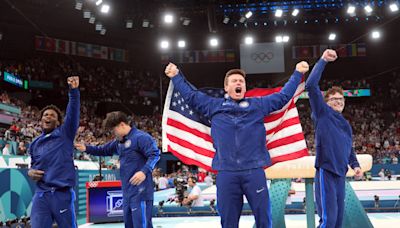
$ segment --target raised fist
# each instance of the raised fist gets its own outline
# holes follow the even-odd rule
[[[303,74],[304,74],[309,71],[309,66],[307,62],[303,61],[302,61],[298,63],[297,62],[296,69],[296,70],[302,73]]]
[[[170,63],[166,66],[165,70],[165,74],[169,77],[171,78],[175,76],[179,73],[179,71],[176,65],[172,63]]]
[[[72,90],[73,89],[74,89],[78,87],[79,85],[79,77],[77,76],[72,76],[67,78],[67,82]]]
[[[326,49],[323,54],[322,57],[323,60],[327,62],[331,62],[336,60],[337,58],[337,54],[335,50],[330,49]]]

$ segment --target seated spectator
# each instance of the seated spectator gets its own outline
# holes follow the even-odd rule
[[[18,146],[17,155],[23,156],[27,155],[27,149],[24,142],[20,142]]]
[[[2,151],[2,155],[10,155],[10,149],[11,151],[10,147],[10,144],[8,143],[6,143]]]

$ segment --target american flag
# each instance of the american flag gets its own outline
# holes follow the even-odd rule
[[[162,126],[162,136],[163,152],[171,152],[185,164],[198,166],[208,171],[212,171],[211,166],[215,151],[210,132],[210,121],[202,115],[200,115],[188,105],[178,91],[174,90],[173,82],[170,82],[164,107]],[[267,147],[273,164],[279,162],[295,159],[308,155],[308,152],[301,125],[297,109],[295,103],[305,88],[305,83],[303,79],[297,88],[293,98],[280,110],[274,112],[264,118],[264,124],[266,129]],[[281,87],[272,89],[254,89],[246,92],[246,97],[258,97],[272,94],[280,91]],[[206,89],[198,89],[209,96],[218,97],[224,97],[224,89],[204,88]]]

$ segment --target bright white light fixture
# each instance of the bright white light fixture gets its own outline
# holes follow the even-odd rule
[[[101,12],[104,13],[108,13],[110,9],[110,6],[107,4],[103,4],[101,8]]]
[[[285,35],[284,35],[282,39],[283,42],[288,42],[289,40],[289,36]]]
[[[336,34],[334,33],[330,33],[328,39],[332,41],[336,39]]]
[[[169,47],[169,42],[166,40],[164,40],[160,42],[160,47],[163,49],[168,49]]]
[[[97,0],[95,4],[97,5],[95,6],[98,6],[104,1],[100,0]]]
[[[214,47],[218,46],[218,39],[214,38],[211,38],[210,41],[210,46]]]
[[[95,22],[95,17],[93,16],[91,16],[89,20],[90,25],[91,24],[94,24]]]
[[[355,13],[356,7],[352,5],[349,5],[347,9],[347,13],[352,16],[355,16]]]
[[[126,21],[126,28],[133,28],[133,20],[130,19]]]
[[[392,3],[389,7],[392,12],[395,12],[399,10],[399,8],[397,4],[396,3]]]
[[[183,48],[187,45],[186,44],[184,40],[179,40],[178,42],[178,46],[179,48]]]
[[[247,37],[246,36],[244,40],[245,44],[249,45],[252,44],[253,44],[254,41],[253,38],[254,37],[248,36]]]
[[[101,31],[101,30],[103,27],[101,23],[96,23],[95,28],[96,31]]]
[[[373,31],[371,34],[371,35],[373,39],[377,39],[380,38],[380,32],[378,31]]]
[[[299,10],[298,9],[294,9],[292,12],[292,16],[297,16],[299,14]]]
[[[79,0],[79,1],[76,2],[75,7],[76,10],[82,10],[83,4],[83,2]]]
[[[275,13],[275,16],[278,17],[282,17],[283,13],[284,12],[280,9],[277,9]]]
[[[245,15],[245,16],[247,19],[251,17],[253,14],[251,11],[248,11]]]
[[[86,9],[83,13],[83,18],[88,19],[91,17],[91,12],[90,11],[86,11]]]
[[[164,22],[167,24],[171,24],[173,21],[173,15],[171,14],[166,14],[164,17]]]
[[[366,5],[364,8],[364,9],[368,15],[369,14],[373,11],[373,10],[371,6],[370,5]]]

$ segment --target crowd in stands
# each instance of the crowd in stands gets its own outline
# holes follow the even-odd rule
[[[137,115],[130,113],[130,118],[137,127],[151,134],[157,141],[159,147],[161,147],[161,120],[159,96],[160,90],[160,78],[147,71],[136,71],[132,69],[113,68],[109,69],[100,65],[81,64],[58,60],[45,60],[40,58],[20,63],[0,63],[1,67],[6,71],[17,74],[26,79],[51,81],[62,97],[67,97],[65,75],[72,71],[80,75],[81,105],[81,119],[76,141],[94,144],[102,144],[111,139],[111,135],[102,131],[102,117],[96,115],[96,108],[100,101],[113,102],[119,102],[125,104],[141,105],[154,107],[153,113],[146,115]],[[365,153],[373,155],[375,163],[390,163],[397,164],[400,156],[400,94],[398,90],[400,86],[399,71],[384,76],[371,80],[323,80],[319,86],[324,90],[333,85],[340,85],[345,89],[370,88],[373,96],[366,98],[347,98],[344,114],[353,127],[354,147],[357,153]],[[20,149],[16,150],[18,155],[27,155],[27,148],[32,139],[41,133],[38,119],[40,110],[36,107],[27,104],[21,100],[14,98],[3,90],[0,95],[0,102],[21,108],[21,115],[15,117],[15,121],[8,128],[0,128],[0,139],[16,141]],[[315,155],[314,140],[314,128],[311,121],[308,100],[300,100],[298,104],[299,112],[308,147],[311,155]],[[76,159],[83,160],[93,159],[84,153],[77,155]],[[162,83],[164,94],[167,87],[168,80],[162,76]],[[37,91],[32,91],[32,96],[44,96]],[[248,87],[263,86],[262,83],[253,83]]]

